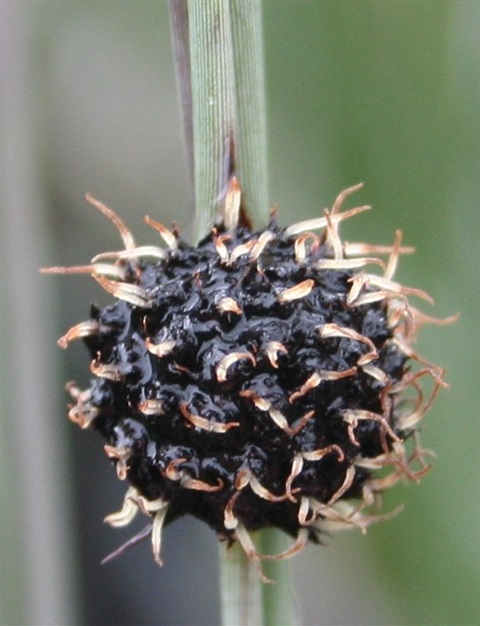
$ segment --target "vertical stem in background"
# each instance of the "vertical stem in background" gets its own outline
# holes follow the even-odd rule
[[[195,206],[195,229],[194,236],[196,241],[204,237],[211,229],[218,206],[228,181],[230,166],[231,145],[234,129],[233,71],[232,46],[230,31],[229,3],[224,0],[188,0],[189,38],[191,66]]]
[[[48,261],[54,249],[44,165],[51,143],[42,141],[49,104],[45,83],[49,67],[37,63],[40,43],[47,41],[45,17],[53,14],[39,3],[2,2],[0,6],[1,84],[1,196],[0,265],[2,269],[2,322],[0,326],[0,409],[1,413],[0,478],[2,518],[2,563],[0,571],[0,624],[79,624],[76,599],[79,582],[74,518],[72,510],[70,459],[64,420],[57,422],[57,412],[63,401],[55,391],[61,366],[50,340],[56,331],[59,318],[58,291],[39,281],[37,268]]]

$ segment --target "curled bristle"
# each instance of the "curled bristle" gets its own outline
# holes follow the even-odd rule
[[[103,213],[107,218],[111,220],[118,230],[124,244],[126,250],[130,250],[135,248],[135,242],[133,236],[121,218],[111,209],[101,202],[99,201],[89,194],[85,194],[85,199],[93,206]]]

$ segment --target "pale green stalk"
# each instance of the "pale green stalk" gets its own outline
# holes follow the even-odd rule
[[[225,543],[220,543],[219,555],[220,559],[221,601],[222,622],[223,626],[259,626],[263,624],[264,609],[262,601],[262,584],[258,576],[258,572],[253,563],[247,556],[238,542],[229,548]]]
[[[242,204],[254,224],[259,226],[267,222],[269,211],[264,72],[262,39],[261,0],[171,0],[172,21],[178,81],[180,86],[188,156],[193,159],[193,181],[195,201],[195,218],[194,235],[196,242],[207,235],[221,209],[230,176],[236,175],[242,188]],[[221,600],[223,624],[233,626],[289,625],[295,623],[287,562],[272,562],[264,567],[276,584],[262,584],[257,569],[237,542],[229,548],[224,544],[220,545]],[[258,549],[269,554],[280,552],[285,548],[284,539],[277,531],[263,531],[255,534]],[[182,50],[182,46],[188,46],[188,51]]]
[[[196,241],[204,237],[210,231],[224,195],[230,166],[231,143],[234,132],[234,103],[232,42],[230,32],[229,2],[224,0],[188,0],[189,37],[191,69],[193,128],[194,178],[195,214],[195,229],[194,236]]]
[[[260,224],[267,222],[269,211],[266,116],[262,15],[260,1],[230,0],[234,67],[235,71],[236,141],[236,156],[238,176],[241,182],[244,204],[253,222]],[[276,584],[264,584],[261,589],[262,595],[263,623],[267,626],[295,624],[295,611],[293,605],[289,564],[285,561],[271,561],[264,565],[267,575]],[[288,539],[284,534],[274,528],[258,532],[259,550],[266,554],[278,554],[287,547]]]
[[[263,626],[293,626],[298,623],[296,615],[296,607],[293,592],[289,561],[283,560],[275,560],[264,563],[264,571],[267,577],[276,583],[271,585],[263,585],[262,592]],[[263,554],[278,554],[288,548],[293,540],[277,528],[270,528],[260,531],[259,547]]]
[[[262,18],[261,1],[230,0],[231,13],[230,11],[235,84],[236,130],[235,136],[237,171],[242,188],[244,206],[255,224],[264,225],[268,218],[269,210],[266,116]]]

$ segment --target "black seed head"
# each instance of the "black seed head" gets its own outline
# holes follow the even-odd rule
[[[342,243],[337,232],[340,221],[369,208],[361,207],[340,213],[341,201],[359,186],[344,191],[324,217],[282,228],[273,219],[266,230],[255,232],[234,224],[228,214],[198,246],[192,248],[175,233],[148,217],[147,222],[160,233],[168,248],[138,247],[122,221],[107,208],[90,198],[118,226],[126,250],[96,257],[90,266],[52,271],[88,271],[117,301],[102,309],[92,307],[90,319],[73,327],[58,343],[65,348],[72,339],[82,338],[90,352],[93,380],[83,392],[72,383],[67,387],[75,402],[68,415],[76,424],[97,429],[106,438],[105,453],[116,465],[118,476],[130,483],[122,510],[106,519],[114,526],[127,524],[138,510],[153,518],[152,537],[156,559],[160,562],[161,524],[188,513],[206,522],[223,539],[240,541],[249,555],[259,561],[247,533],[268,526],[278,527],[296,539],[288,555],[332,527],[364,527],[382,517],[365,512],[368,506],[376,504],[380,493],[403,477],[416,480],[428,469],[418,443],[417,426],[442,383],[442,371],[418,356],[410,345],[418,322],[429,320],[409,304],[408,295],[429,299],[424,292],[404,287],[391,280],[400,254],[412,250],[401,247],[399,233],[392,248]],[[421,384],[427,375],[434,383],[429,397],[424,397]],[[386,264],[374,255],[388,253]],[[98,262],[109,255],[114,263]]]

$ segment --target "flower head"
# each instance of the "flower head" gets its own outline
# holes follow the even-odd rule
[[[279,527],[294,538],[291,548],[277,557],[287,557],[301,549],[308,540],[317,541],[321,532],[336,528],[365,527],[386,516],[370,513],[383,491],[403,478],[417,480],[429,469],[418,441],[418,425],[443,382],[441,369],[418,356],[411,345],[420,323],[438,321],[423,314],[410,304],[410,297],[432,301],[424,291],[399,285],[393,278],[400,254],[413,251],[401,246],[400,231],[391,247],[343,243],[339,235],[339,223],[370,208],[363,206],[341,212],[342,201],[362,185],[344,190],[324,216],[282,228],[273,216],[267,228],[256,233],[239,224],[240,206],[238,183],[232,179],[222,219],[196,248],[185,243],[176,231],[146,217],[166,245],[138,247],[122,220],[98,201],[87,198],[113,221],[122,236],[125,250],[97,255],[88,266],[50,269],[59,272],[88,272],[116,301],[104,308],[92,307],[90,318],[73,327],[58,342],[63,347],[81,337],[90,352],[93,378],[85,391],[70,382],[67,388],[75,402],[70,409],[69,418],[83,428],[94,427],[106,439],[105,452],[115,465],[119,479],[129,482],[122,510],[105,518],[113,526],[124,526],[140,511],[150,518],[154,556],[159,563],[162,525],[188,513],[208,523],[222,540],[238,541],[260,568],[260,558],[250,537],[250,531],[269,526]],[[429,394],[423,390],[424,379],[431,379]]]

